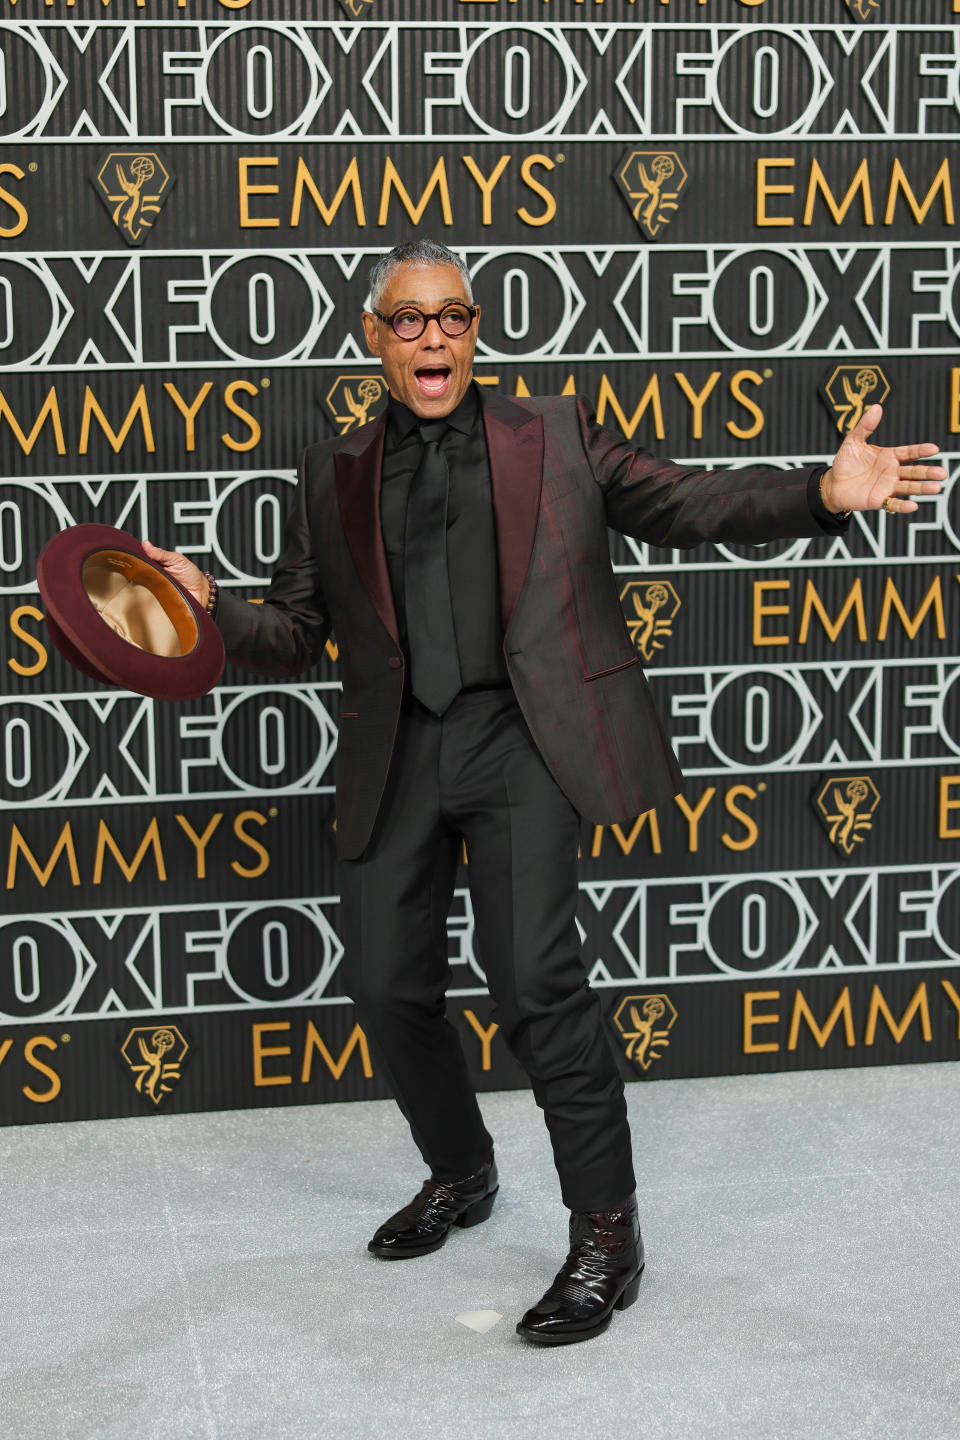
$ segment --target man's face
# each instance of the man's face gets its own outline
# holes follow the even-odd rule
[[[365,311],[361,317],[369,351],[381,358],[384,376],[391,394],[419,416],[430,419],[441,418],[451,413],[463,398],[471,379],[479,315],[475,316],[464,334],[452,338],[444,333],[436,319],[431,320],[421,334],[413,340],[401,340],[390,324]],[[378,307],[389,318],[408,307],[429,315],[439,313],[445,305],[457,302],[470,306],[462,275],[452,266],[403,263],[393,271]]]

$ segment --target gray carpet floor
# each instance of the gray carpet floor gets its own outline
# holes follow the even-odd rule
[[[638,1302],[591,1343],[551,1350],[525,1345],[514,1333],[515,1320],[549,1282],[565,1251],[565,1222],[539,1112],[526,1092],[484,1096],[484,1112],[498,1141],[501,1199],[487,1224],[454,1234],[441,1252],[406,1263],[379,1263],[364,1251],[371,1230],[419,1187],[423,1169],[392,1103],[366,1103],[1,1129],[3,1296],[0,1312],[0,1435],[5,1440],[246,1440],[376,1437],[723,1437],[957,1440],[960,1435],[958,1192],[960,1173],[960,1064],[636,1084],[629,1089],[648,1263]],[[483,1333],[457,1318],[478,1310],[500,1315]]]

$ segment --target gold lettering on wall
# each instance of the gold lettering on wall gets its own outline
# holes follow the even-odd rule
[[[485,1028],[472,1009],[464,1009],[462,1014],[480,1041],[481,1049],[481,1070],[488,1073],[492,1067],[491,1046],[492,1040],[499,1028],[497,1022],[493,1022]]]
[[[103,437],[115,455],[129,446],[155,453],[155,429],[168,434],[172,417],[168,407],[151,402],[144,384],[140,384],[129,401],[120,401],[119,413],[108,413],[91,384],[84,385],[75,454],[85,457],[96,439]],[[69,454],[63,414],[76,414],[72,395],[66,390],[62,402],[56,385],[51,386],[35,416],[18,415],[0,388],[0,439],[6,425],[23,454],[29,456],[44,433],[60,457]],[[237,379],[223,386],[222,403],[229,415],[241,425],[221,432],[220,439],[225,448],[235,453],[247,453],[256,448],[262,437],[262,424],[241,397],[258,397],[262,388],[247,379]],[[203,381],[190,399],[183,395],[174,382],[164,382],[160,399],[166,397],[176,414],[175,425],[182,429],[185,452],[191,453],[196,447],[195,421],[214,388],[214,381]]]
[[[920,981],[899,1017],[894,1014],[879,984],[872,985],[863,1020],[862,1046],[871,1047],[876,1043],[878,1031],[889,1034],[895,1046],[901,1046],[916,1021],[923,1043],[932,1042],[932,1028],[927,981]],[[853,1000],[849,985],[844,987],[821,1024],[801,988],[795,990],[785,1048],[792,1051],[798,1048],[802,1024],[806,1027],[819,1049],[824,1049],[838,1027],[848,1049],[858,1044]],[[779,1039],[758,1038],[757,1030],[781,1024],[781,1012],[778,1006],[784,993],[779,989],[745,991],[742,998],[742,1049],[744,1054],[777,1053],[783,1048]],[[945,994],[960,1016],[960,998],[949,981],[941,981]],[[765,1038],[770,1031],[763,1029]]]
[[[476,213],[455,215],[451,186],[451,171],[445,156],[437,158],[427,177],[412,181],[408,168],[411,157],[386,155],[378,178],[363,180],[358,157],[354,154],[338,176],[325,175],[322,187],[303,155],[297,155],[292,184],[284,187],[279,155],[241,155],[237,161],[237,200],[240,229],[296,229],[317,219],[328,229],[340,219],[359,228],[367,228],[369,212],[375,213],[377,228],[391,227],[401,213],[414,224],[431,223],[449,228],[457,224],[476,223]],[[555,220],[559,204],[544,175],[554,170],[557,162],[547,154],[536,151],[519,160],[519,181],[530,196],[528,202],[516,206],[513,213],[528,227],[540,228]],[[505,152],[494,160],[465,153],[459,157],[469,179],[480,192],[480,225],[493,225],[495,194],[516,158]]]
[[[792,156],[767,156],[756,159],[754,220],[757,228],[789,228],[798,223],[803,227],[811,227],[819,215],[826,214],[837,227],[849,219],[869,228],[878,223],[874,195],[879,191],[883,196],[882,225],[892,225],[904,213],[920,226],[930,217],[952,227],[956,222],[950,157],[944,157],[931,177],[928,169],[921,175],[909,172],[899,157],[893,157],[888,170],[879,175],[867,157],[861,157],[853,169],[842,173],[834,166],[824,167],[816,156],[810,159],[805,183],[795,183],[798,160]],[[804,198],[799,220],[790,201],[802,191]]]
[[[361,1026],[356,1023],[350,1033],[339,1056],[334,1056],[312,1020],[308,1020],[304,1030],[299,1080],[300,1084],[309,1084],[312,1078],[314,1054],[318,1054],[335,1082],[340,1082],[348,1063],[356,1051],[364,1077],[369,1080],[374,1076],[367,1039]],[[275,1037],[287,1040],[291,1038],[292,1023],[288,1021],[255,1022],[251,1027],[251,1047],[253,1083],[256,1088],[294,1084],[294,1076],[288,1069],[265,1068],[265,1062],[272,1064],[293,1055],[293,1045],[289,1043],[273,1044],[266,1041]]]
[[[779,616],[792,617],[793,581],[785,578],[753,581],[752,627],[751,636],[754,647],[780,646],[792,643],[807,644],[815,621],[832,646],[851,623],[859,644],[869,640],[866,606],[860,577],[853,580],[835,615],[831,614],[813,579],[808,576],[805,580],[799,622],[794,638],[789,619],[774,622],[771,617]],[[876,627],[872,638],[880,644],[887,640],[892,626],[898,635],[901,629],[911,641],[916,639],[925,622],[939,640],[945,640],[947,632],[942,581],[940,575],[934,575],[911,613],[893,577],[888,575],[884,579],[883,589],[876,615]],[[784,604],[771,603],[773,594],[783,593]]]
[[[0,238],[7,239],[18,237],[26,228],[29,218],[27,208],[15,192],[0,183]],[[19,181],[25,178],[25,171],[15,163],[5,162],[0,165],[0,177],[8,175]],[[12,213],[12,220],[4,215],[2,207],[7,207]],[[6,219],[9,223],[3,223]]]
[[[43,612],[30,603],[15,608],[10,615],[9,624],[10,630],[15,639],[20,641],[30,650],[34,652],[37,658],[29,664],[25,664],[14,656],[7,658],[7,666],[21,677],[31,677],[43,672],[48,662],[48,652],[46,646],[33,634],[24,628],[23,622],[28,618],[38,622],[43,621]]]
[[[272,860],[267,845],[250,827],[262,829],[270,823],[268,815],[256,809],[244,809],[233,817],[230,830],[243,858],[228,859],[216,845],[224,812],[218,811],[196,824],[181,813],[173,815],[180,832],[167,830],[168,817],[164,816],[164,833],[160,827],[161,816],[152,816],[139,836],[128,841],[133,853],[129,859],[106,819],[99,817],[93,857],[79,848],[73,821],[67,819],[46,858],[37,843],[29,837],[26,817],[11,825],[7,852],[6,889],[13,890],[18,883],[30,885],[30,873],[42,889],[50,883],[62,861],[73,887],[81,884],[81,868],[93,886],[115,879],[114,865],[128,885],[164,883],[167,878],[166,847],[182,851],[184,834],[193,847],[196,879],[209,882],[209,855],[216,851],[221,867],[226,865],[245,880],[257,880],[268,871]]]

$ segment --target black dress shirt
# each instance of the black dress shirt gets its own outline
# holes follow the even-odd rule
[[[441,442],[450,477],[447,523],[447,555],[452,607],[463,690],[502,687],[510,684],[502,651],[503,635],[500,610],[498,564],[489,465],[479,399],[472,383],[457,408],[445,420],[449,427]],[[392,396],[388,402],[387,427],[382,473],[380,517],[390,579],[402,647],[408,652],[404,589],[404,540],[408,491],[423,454],[416,414]]]

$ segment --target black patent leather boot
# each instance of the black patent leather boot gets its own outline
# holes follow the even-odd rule
[[[430,1177],[414,1199],[380,1226],[368,1245],[369,1251],[380,1258],[391,1259],[412,1257],[432,1252],[443,1245],[453,1225],[469,1228],[487,1219],[491,1213],[498,1188],[496,1161],[492,1160],[471,1176],[450,1183]]]
[[[570,1250],[565,1263],[538,1304],[526,1312],[517,1326],[517,1333],[529,1340],[542,1344],[562,1344],[580,1342],[601,1333],[608,1328],[614,1309],[624,1310],[636,1300],[645,1261],[638,1221],[635,1195],[608,1211],[573,1213],[570,1220]]]

